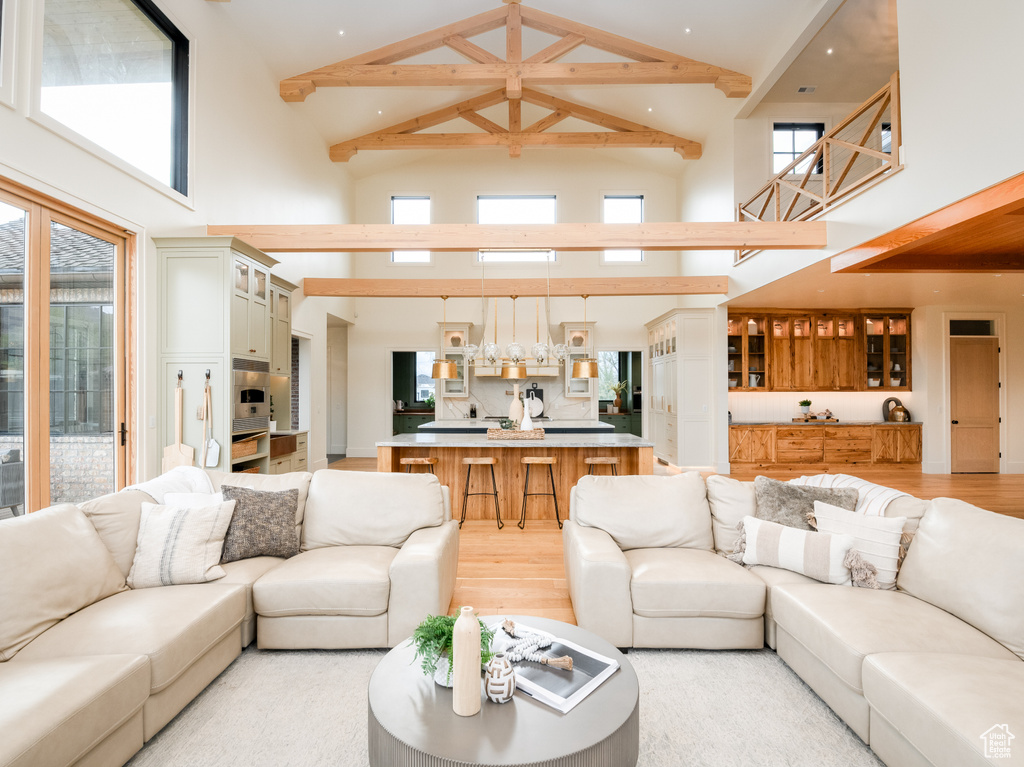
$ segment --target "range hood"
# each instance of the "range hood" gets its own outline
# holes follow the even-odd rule
[[[482,336],[478,342],[481,350],[472,369],[476,377],[500,377],[501,365],[490,366],[482,361],[482,350],[485,344],[494,342],[497,329],[497,343],[502,347],[502,357],[505,357],[505,348],[513,341],[513,301],[509,298],[488,298],[484,303],[484,328]],[[524,347],[528,357],[533,346],[537,341],[539,316],[539,333],[541,342],[548,342],[549,331],[547,298],[523,297],[515,302],[516,321],[515,326],[515,340]],[[527,365],[528,377],[558,377],[561,367],[552,359],[546,366]],[[561,338],[551,337],[550,346],[560,342]],[[495,318],[495,308],[497,308],[497,325]]]

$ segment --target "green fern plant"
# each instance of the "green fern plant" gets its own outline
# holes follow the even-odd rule
[[[433,676],[437,670],[438,662],[443,655],[452,655],[453,628],[458,615],[447,616],[427,615],[429,616],[416,627],[410,640],[416,650],[415,659],[421,659],[420,666],[425,676]],[[481,661],[486,664],[493,656],[490,648],[494,633],[478,618],[480,624],[481,644]],[[451,682],[452,663],[449,663],[447,680]]]

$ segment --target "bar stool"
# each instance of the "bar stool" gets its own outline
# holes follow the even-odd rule
[[[595,465],[610,465],[613,475],[617,476],[617,471],[618,457],[588,457],[584,459],[584,463],[589,466],[588,475],[593,474]]]
[[[438,457],[406,457],[400,459],[400,464],[406,467],[406,473],[410,473],[413,466],[425,465],[428,467],[430,474],[435,474],[434,467],[438,462]]]
[[[494,466],[497,462],[497,458],[489,457],[464,457],[462,463],[467,466],[467,470],[461,518],[459,524],[460,529],[465,519],[469,495],[492,495],[494,502],[498,529],[503,528],[504,524],[501,519],[496,482],[494,472]],[[489,465],[492,483],[492,492],[484,492],[470,493],[471,472],[473,465]]]
[[[523,502],[520,521],[518,525],[520,529],[525,529],[527,498],[532,495],[549,495],[553,498],[558,527],[562,529],[562,523],[559,515],[555,482],[553,474],[553,466],[556,462],[555,457],[524,457],[520,460],[526,467],[526,472],[523,495]],[[532,465],[547,465],[551,486],[551,492],[529,493],[529,484],[530,469]]]

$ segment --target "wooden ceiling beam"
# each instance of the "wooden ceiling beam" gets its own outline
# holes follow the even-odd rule
[[[570,52],[586,42],[586,38],[580,34],[571,33],[566,35],[556,42],[525,60],[526,63],[553,63]]]
[[[383,252],[399,250],[429,250],[437,252],[468,252],[484,249],[551,249],[565,251],[598,251],[606,249],[639,249],[653,251],[759,249],[817,249],[827,246],[826,222],[672,222],[633,224],[607,224],[603,223],[532,225],[433,224],[427,225],[346,224],[342,225],[211,225],[206,228],[211,236],[232,235],[265,252]]]
[[[471,42],[464,37],[459,35],[453,35],[444,39],[444,45],[449,48],[459,53],[469,60],[476,63],[502,63],[500,58]]]
[[[690,295],[728,294],[729,288],[728,276],[696,276],[690,277],[557,278],[524,278],[502,279],[396,279],[304,278],[302,288],[305,296],[384,298],[438,298],[444,296],[456,298],[504,297],[514,295],[519,297],[632,296]]]

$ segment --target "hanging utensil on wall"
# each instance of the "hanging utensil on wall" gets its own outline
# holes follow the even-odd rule
[[[220,447],[213,436],[212,413],[212,394],[210,384],[210,371],[207,369],[204,396],[204,418],[203,441],[202,458],[200,463],[201,467],[213,468],[219,464]]]
[[[192,466],[194,461],[194,449],[182,443],[182,425],[184,392],[182,386],[183,373],[179,369],[175,391],[175,443],[164,448],[162,466],[162,471],[166,472],[178,466]]]

